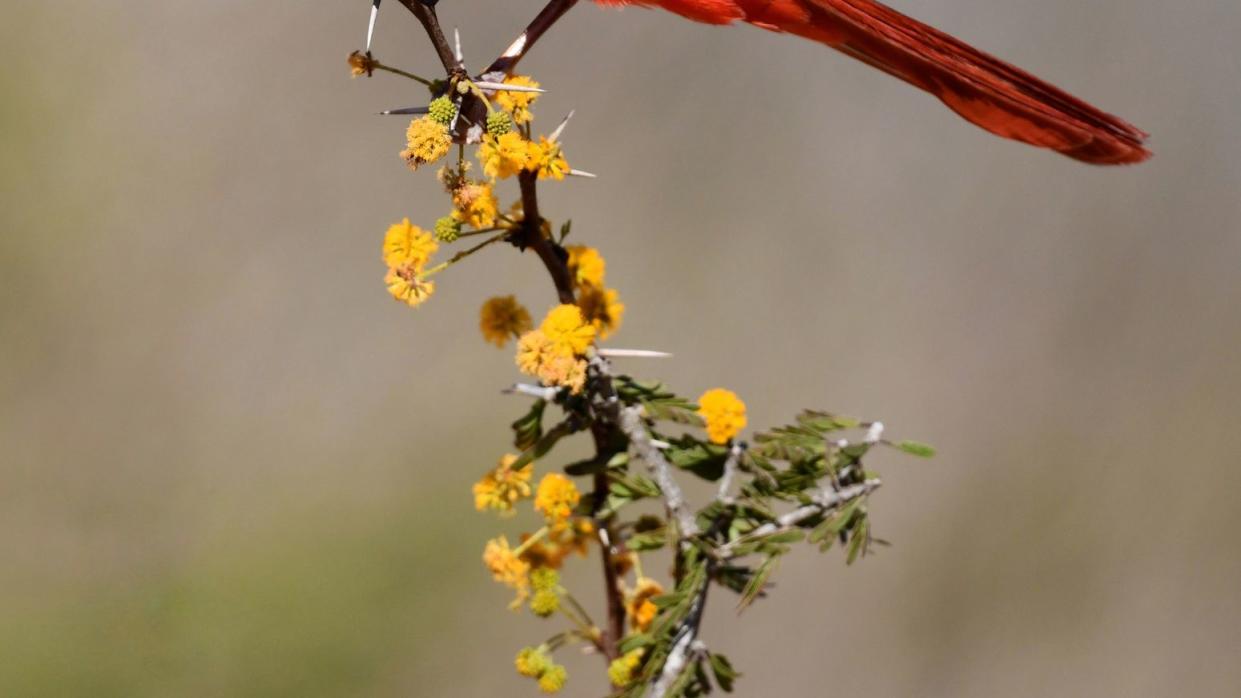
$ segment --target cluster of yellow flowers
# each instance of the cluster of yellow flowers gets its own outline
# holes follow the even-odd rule
[[[584,316],[594,327],[600,339],[605,339],[620,328],[625,308],[624,304],[620,301],[618,291],[605,287],[606,262],[596,249],[590,247],[573,245],[565,248],[569,255],[568,265],[578,296],[578,304]]]
[[[719,387],[705,392],[698,400],[699,409],[698,414],[704,419],[709,439],[715,444],[726,444],[738,434],[747,425],[746,406],[734,392]]]
[[[470,177],[472,165],[462,157],[455,163],[442,167],[437,175],[452,199],[452,212],[436,221],[433,232],[425,232],[405,221],[403,234],[419,247],[435,250],[434,242],[449,243],[457,240],[466,226],[478,232],[515,230],[522,222],[520,201],[513,205],[507,215],[501,212],[495,192],[495,182],[526,171],[536,173],[539,179],[562,180],[571,171],[558,142],[553,138],[531,136],[529,125],[533,118],[531,108],[540,93],[501,90],[496,93],[477,154],[484,178]],[[452,125],[457,115],[457,105],[445,95],[430,102],[427,115],[411,120],[406,132],[406,147],[399,154],[412,170],[439,161],[451,153],[453,140]],[[434,293],[434,284],[426,278],[452,261],[423,274],[428,252],[419,261],[401,260],[390,264],[385,282],[391,295],[415,307]],[[502,347],[509,335],[518,336],[530,330],[528,313],[510,298],[507,306],[497,301],[484,309],[481,323],[485,339]],[[603,288],[601,275],[595,287],[582,286],[581,306],[602,337],[617,327],[624,308],[613,290]],[[572,362],[561,361],[544,371],[561,385],[575,385],[580,377]],[[355,52],[348,59],[353,76],[368,74],[380,65],[366,54]],[[504,82],[520,87],[538,87],[538,83],[526,76],[511,76]],[[397,243],[392,229],[385,239],[385,250]],[[467,83],[480,96],[481,92]]]
[[[584,319],[581,309],[577,305],[562,304],[551,310],[538,328],[523,333],[518,342],[516,360],[518,368],[525,374],[536,377],[545,385],[568,388],[572,394],[579,394],[585,386],[587,362],[583,357],[596,336],[595,327]]]
[[[546,645],[541,645],[537,647],[527,647],[522,649],[515,658],[515,667],[520,675],[537,679],[539,687],[544,693],[552,694],[561,691],[567,679],[567,672],[563,666],[555,664]]]
[[[488,541],[481,559],[495,580],[517,592],[509,608],[516,610],[528,601],[531,613],[546,618],[561,610],[561,595],[567,593],[560,585],[559,567],[573,551],[585,556],[596,529],[588,516],[574,516],[574,511],[581,500],[581,494],[571,479],[559,473],[546,473],[533,492],[529,484],[533,473],[533,463],[514,468],[519,458],[507,453],[493,469],[487,472],[474,486],[475,507],[479,510],[494,510],[505,516],[512,515],[517,502],[533,497],[533,508],[544,516],[546,525],[533,534],[523,535],[521,544],[515,549],[503,535]],[[547,693],[560,692],[567,678],[566,670],[552,661],[548,645],[524,648],[516,657],[516,668],[522,675],[537,679],[540,689]]]
[[[519,501],[531,495],[530,479],[533,473],[533,463],[528,463],[524,466],[516,469],[511,467],[519,458],[514,454],[505,454],[500,460],[496,468],[486,474],[473,488],[476,508],[480,511],[488,509],[494,510],[505,516],[511,516],[514,512],[514,505]]]
[[[433,236],[414,225],[406,218],[399,223],[391,225],[384,236],[382,258],[388,269],[384,281],[390,294],[396,299],[415,307],[425,301],[434,291],[434,283],[424,278],[425,266],[439,247]]]
[[[635,672],[640,664],[645,652],[645,648],[637,648],[616,659],[610,663],[608,670],[608,676],[613,685],[619,688],[627,687],[633,681]]]
[[[501,111],[491,111],[492,105],[488,104],[487,128],[478,150],[478,158],[487,177],[494,179],[506,179],[524,171],[536,172],[539,179],[562,180],[571,171],[560,144],[552,138],[541,136],[536,140],[530,135],[528,125],[533,119],[531,108],[538,96],[539,92],[499,90],[494,99]],[[452,142],[451,124],[456,115],[455,106],[446,96],[432,101],[428,114],[411,121],[406,134],[406,148],[399,153],[412,170],[448,156]],[[351,69],[356,76],[374,67],[364,55],[350,56]],[[527,76],[509,76],[504,83],[520,87],[538,88],[538,83]]]

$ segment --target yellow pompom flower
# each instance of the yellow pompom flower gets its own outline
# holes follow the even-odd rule
[[[536,678],[542,675],[546,670],[552,666],[552,660],[542,645],[538,647],[526,647],[519,651],[515,659],[515,668],[520,675],[532,678]]]
[[[494,580],[503,584],[516,591],[517,597],[510,604],[511,609],[519,608],[529,595],[529,577],[530,565],[518,557],[510,547],[506,537],[502,536],[487,542],[483,555],[484,564],[493,576]]]
[[[528,375],[537,376],[545,358],[553,357],[553,346],[542,331],[537,329],[525,333],[519,338],[517,346],[516,362],[520,371]]]
[[[487,300],[480,309],[480,330],[485,340],[502,348],[513,337],[519,337],[531,329],[532,321],[529,312],[511,295],[493,297]]]
[[[376,61],[369,55],[356,50],[349,54],[348,61],[351,71],[351,77],[355,78],[364,75],[371,76],[376,66]]]
[[[636,588],[626,601],[626,609],[633,628],[638,632],[644,632],[649,629],[658,612],[658,608],[650,599],[663,593],[663,587],[653,579],[641,576],[637,581]]]
[[[580,394],[584,388],[587,375],[587,362],[583,359],[561,354],[555,354],[545,357],[535,374],[544,385],[568,388],[573,395]]]
[[[706,430],[711,441],[717,444],[724,444],[736,436],[747,424],[746,407],[736,394],[729,390],[719,388],[706,391],[698,400],[699,408],[698,413],[706,422]]]
[[[523,467],[515,469],[511,467],[519,458],[512,454],[505,454],[494,469],[485,474],[473,487],[476,510],[481,511],[489,509],[497,511],[506,516],[514,513],[513,508],[516,502],[531,496],[532,490],[530,482],[533,472],[533,463],[528,463]]]
[[[581,289],[579,303],[583,316],[593,326],[600,340],[605,339],[620,328],[626,306],[620,301],[618,292],[613,289],[605,289],[593,286],[586,286]]]
[[[588,286],[603,287],[606,269],[606,262],[597,249],[591,247],[579,245],[572,245],[565,248],[569,255],[568,266],[575,283],[580,287]]]
[[[435,162],[446,156],[450,150],[451,138],[448,127],[428,115],[412,121],[407,130],[407,149],[402,151],[400,155],[407,163],[411,169],[416,169],[421,165]]]
[[[552,665],[544,671],[538,680],[538,685],[541,691],[548,694],[552,694],[557,693],[562,690],[567,680],[567,672],[564,666],[560,665]]]
[[[541,136],[538,143],[530,142],[528,168],[538,173],[538,179],[553,179],[558,181],[563,180],[570,171],[570,167],[559,144]]]
[[[452,190],[452,195],[454,208],[453,216],[465,224],[477,229],[485,229],[494,226],[498,211],[498,204],[494,194],[492,185],[488,183],[464,181],[461,185]]]
[[[383,241],[383,261],[387,266],[395,268],[408,266],[420,271],[438,249],[438,244],[432,234],[410,223],[409,218],[404,218],[400,223],[394,224],[388,228]]]
[[[646,648],[639,647],[612,661],[609,666],[608,671],[609,679],[615,687],[622,688],[627,686],[634,680],[634,673],[640,664]]]
[[[390,268],[384,279],[387,290],[396,300],[403,302],[412,307],[416,307],[426,301],[435,291],[435,282],[422,279],[418,276],[418,272],[408,265],[402,267]]]
[[[497,137],[489,135],[485,137],[477,153],[486,176],[502,179],[515,175],[525,169],[530,161],[530,151],[525,140],[520,133],[510,132]]]
[[[495,101],[502,109],[510,114],[514,123],[519,124],[529,123],[533,118],[530,108],[538,98],[539,93],[535,92],[501,90],[496,93]],[[539,88],[539,83],[527,76],[516,75],[505,78],[504,83],[521,87]]]
[[[580,308],[576,305],[562,304],[551,310],[542,322],[540,329],[552,346],[555,353],[562,355],[582,355],[595,339],[596,329],[584,319]]]
[[[562,524],[571,514],[573,509],[580,501],[581,495],[573,481],[564,475],[557,473],[549,473],[543,477],[539,484],[535,495],[534,506],[536,510],[542,513],[551,525]]]

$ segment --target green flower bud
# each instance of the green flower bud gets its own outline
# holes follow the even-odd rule
[[[545,618],[555,613],[559,608],[560,602],[559,597],[554,590],[540,590],[535,593],[531,599],[530,604],[531,611],[537,616]]]
[[[430,102],[429,109],[429,114],[432,119],[447,126],[451,123],[456,113],[456,107],[451,100],[444,96],[442,96]]]
[[[567,679],[567,673],[565,667],[561,665],[552,665],[539,678],[538,685],[541,691],[548,694],[553,694],[558,692],[563,689]]]
[[[559,583],[559,575],[557,571],[553,569],[545,567],[540,567],[531,572],[530,576],[531,584],[535,591],[554,591]]]
[[[515,666],[518,673],[526,677],[537,678],[553,665],[551,659],[540,645],[540,647],[524,647],[515,658]]]
[[[458,239],[461,232],[462,222],[451,216],[444,216],[436,221],[434,232],[437,240],[446,243],[451,243]]]
[[[486,125],[488,134],[495,136],[500,136],[510,132],[512,129],[512,120],[507,112],[499,111],[494,111],[488,115]]]

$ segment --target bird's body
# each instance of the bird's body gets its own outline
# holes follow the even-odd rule
[[[1053,150],[1082,161],[1097,164],[1125,164],[1141,162],[1151,155],[1142,145],[1147,134],[1119,118],[1106,113],[1029,74],[980,51],[948,35],[871,0],[595,0],[602,5],[658,6],[693,20],[714,24],[749,23],[769,30],[797,35],[828,45],[933,94],[963,118],[997,135]]]

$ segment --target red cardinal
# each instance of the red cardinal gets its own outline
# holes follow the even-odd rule
[[[988,55],[944,33],[871,0],[595,0],[603,5],[658,6],[696,21],[724,25],[740,20],[775,32],[787,32],[828,45],[933,94],[967,120],[996,135],[1051,149],[1083,162],[1105,165],[1139,163],[1152,155],[1142,146],[1147,134],[1119,118],[1106,113],[1013,66]]]

